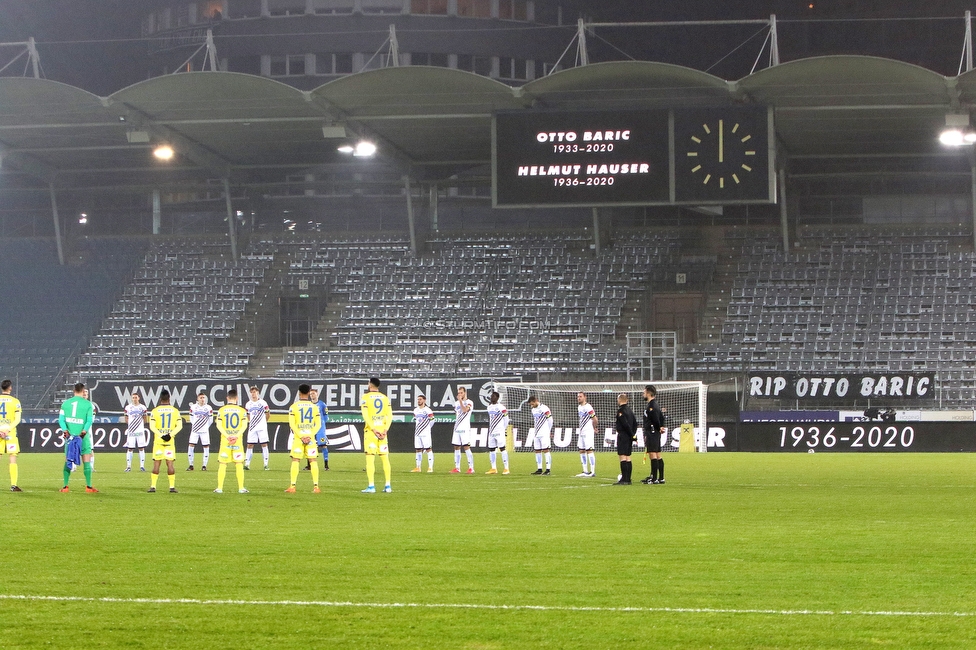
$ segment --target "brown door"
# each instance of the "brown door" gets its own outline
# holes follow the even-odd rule
[[[678,344],[696,343],[699,329],[699,320],[703,297],[701,293],[664,294],[658,293],[653,296],[652,306],[651,325],[652,331],[675,331],[677,335]]]

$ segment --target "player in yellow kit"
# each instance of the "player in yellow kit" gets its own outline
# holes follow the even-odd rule
[[[227,472],[227,464],[233,462],[235,466],[237,480],[239,487],[239,493],[244,494],[249,492],[244,487],[244,470],[245,450],[244,437],[248,430],[248,411],[238,404],[238,394],[235,388],[227,391],[226,404],[219,409],[216,416],[216,426],[221,436],[218,457],[218,484],[214,492],[219,494],[223,492],[222,488]]]
[[[361,492],[366,493],[376,493],[374,481],[375,473],[375,458],[378,454],[382,460],[385,478],[384,492],[388,493],[392,492],[390,481],[391,477],[391,468],[389,458],[389,447],[388,432],[393,420],[392,408],[388,397],[379,391],[380,385],[380,380],[374,377],[369,380],[368,392],[361,397],[361,411],[364,422],[364,448],[366,456],[366,467],[368,486]]]
[[[150,429],[154,435],[153,450],[153,457],[154,465],[151,476],[151,486],[147,492],[155,493],[161,463],[165,460],[167,467],[168,479],[171,493],[177,493],[175,486],[175,471],[174,462],[176,454],[175,445],[175,436],[183,427],[182,417],[178,409],[170,405],[170,393],[166,390],[161,390],[159,397],[160,405],[152,410],[149,423]]]
[[[17,426],[21,420],[22,409],[20,401],[12,395],[12,381],[6,378],[0,385],[0,455],[6,452],[9,456],[10,483],[12,492],[23,492],[18,486],[18,469],[17,460],[20,450],[17,435]]]
[[[290,493],[296,492],[296,484],[300,469],[300,461],[304,459],[309,461],[313,484],[313,493],[319,493],[319,468],[317,464],[318,449],[315,437],[321,427],[321,416],[318,408],[310,399],[311,386],[307,384],[302,384],[298,387],[299,399],[289,408],[289,423],[292,435],[291,454],[292,461],[290,474],[291,482],[289,488],[284,491]]]

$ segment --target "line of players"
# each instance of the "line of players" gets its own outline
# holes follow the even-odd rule
[[[549,407],[541,403],[536,394],[527,398],[535,424],[525,445],[531,444],[535,452],[537,468],[533,475],[551,475],[552,457],[551,453],[553,420]],[[485,474],[498,474],[497,459],[500,454],[503,465],[502,474],[510,474],[508,450],[506,444],[509,419],[507,408],[500,402],[500,393],[493,391],[490,396],[490,403],[487,409],[489,418],[488,437],[489,458],[491,467]],[[465,387],[459,387],[455,404],[455,420],[452,439],[454,450],[454,467],[450,473],[461,473],[461,456],[463,451],[467,460],[467,474],[474,474],[474,458],[471,448],[472,437],[471,422],[473,403],[467,396]],[[594,441],[598,420],[593,407],[588,403],[586,394],[580,391],[577,395],[579,423],[579,447],[582,470],[576,477],[589,478],[596,476],[596,461]],[[418,404],[414,411],[416,467],[411,472],[421,472],[423,455],[427,453],[428,467],[427,472],[432,473],[434,464],[431,439],[431,430],[435,414],[426,404],[425,396],[417,395]]]
[[[237,470],[239,492],[246,493],[242,473],[250,468],[254,445],[261,444],[266,471],[269,463],[268,406],[255,387],[250,390],[251,400],[239,407],[237,390],[229,391],[227,402],[215,415],[203,391],[189,408],[190,431],[187,472],[194,469],[196,445],[203,448],[202,469],[206,472],[210,449],[209,429],[215,418],[221,437],[217,494],[222,492],[228,462],[234,462]],[[148,444],[147,427],[154,435],[152,479],[149,492],[155,492],[162,462],[166,463],[170,492],[175,492],[175,435],[183,429],[182,414],[171,405],[168,391],[160,392],[160,405],[150,412],[135,392],[125,410],[126,436],[126,472],[131,472],[134,450],[139,450],[140,471],[145,471],[145,451]],[[306,384],[299,388],[299,401],[290,409],[289,422],[292,433],[292,480],[288,492],[294,492],[300,460],[305,460],[313,478],[313,491],[318,492],[317,455],[323,454],[325,471],[329,469],[325,425],[328,420],[328,408]],[[63,492],[67,492],[71,470],[84,462],[87,492],[98,492],[91,484],[92,453],[90,432],[94,414],[84,383],[75,385],[75,395],[63,404],[58,421],[67,438],[66,455]],[[384,491],[391,492],[387,433],[392,422],[392,410],[387,397],[379,391],[380,381],[374,377],[361,401],[369,484],[364,492],[376,491],[373,481],[375,455],[382,457],[386,482]],[[550,409],[533,394],[528,401],[535,422],[529,438],[536,454],[536,475],[552,474],[551,442],[553,421]],[[510,417],[497,392],[492,392],[488,409],[489,421],[488,447],[491,467],[485,474],[498,474],[497,459],[501,455],[504,475],[510,473],[506,438]],[[15,429],[20,420],[20,403],[10,395],[11,382],[6,379],[0,387],[0,435],[11,462],[11,491],[18,491],[16,460],[18,452]],[[468,461],[467,474],[474,474],[474,458],[471,449],[471,417],[474,406],[462,386],[457,395],[452,443],[455,449],[453,473],[461,473],[461,454],[463,449]],[[577,477],[595,477],[594,441],[597,418],[583,391],[577,394],[579,421],[579,443],[582,471]],[[431,437],[434,414],[420,394],[414,411],[416,464],[412,472],[420,472],[424,453],[428,461],[427,473],[432,473],[434,464]],[[246,453],[242,439],[246,430]]]

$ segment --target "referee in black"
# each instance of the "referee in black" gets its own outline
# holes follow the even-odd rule
[[[643,428],[645,440],[645,448],[650,458],[651,471],[650,476],[640,482],[647,484],[664,484],[664,464],[661,455],[661,437],[664,421],[663,414],[656,401],[656,388],[652,385],[646,385],[644,395],[647,402],[643,417]]]
[[[621,477],[614,485],[631,485],[633,465],[631,459],[633,444],[636,439],[637,425],[636,417],[628,403],[629,399],[627,394],[621,392],[618,396],[618,410],[616,418],[615,430],[617,435],[616,444],[620,463]]]

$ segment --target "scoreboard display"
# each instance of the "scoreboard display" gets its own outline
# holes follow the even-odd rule
[[[567,207],[627,205],[691,205],[775,202],[775,175],[770,152],[771,117],[765,106],[574,112],[501,112],[494,115],[492,160],[493,202],[494,207]]]

